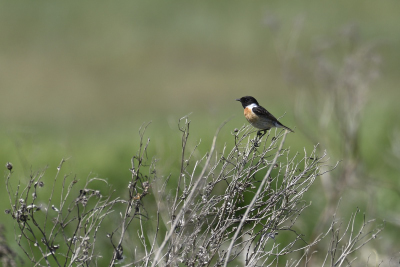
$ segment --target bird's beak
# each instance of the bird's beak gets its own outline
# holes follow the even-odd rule
[[[236,99],[236,101],[240,101],[240,99]]]

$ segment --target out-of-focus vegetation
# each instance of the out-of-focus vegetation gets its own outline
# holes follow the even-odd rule
[[[297,223],[309,240],[323,228],[323,213],[342,196],[339,215],[347,219],[356,206],[379,222],[386,221],[386,227],[381,239],[369,244],[365,251],[366,258],[372,254],[378,260],[398,259],[397,234],[400,226],[399,167],[400,135],[398,121],[400,92],[399,59],[400,36],[398,32],[400,4],[396,2],[358,1],[337,1],[329,3],[318,1],[251,3],[234,1],[170,2],[159,1],[87,2],[70,1],[66,3],[32,2],[4,2],[0,3],[0,126],[0,163],[13,162],[14,179],[26,182],[30,173],[48,167],[44,180],[52,181],[61,158],[70,158],[64,167],[81,181],[94,176],[106,179],[117,188],[124,188],[129,175],[130,159],[135,152],[138,139],[137,131],[143,122],[153,121],[147,132],[151,140],[148,156],[158,158],[158,172],[166,175],[179,173],[180,139],[176,124],[179,118],[193,111],[189,145],[194,146],[201,140],[198,156],[208,149],[215,130],[223,121],[234,116],[222,130],[219,141],[232,142],[231,131],[245,124],[240,104],[233,99],[246,95],[252,95],[277,117],[287,114],[280,120],[297,132],[288,136],[286,143],[294,151],[310,148],[317,142],[327,149],[333,165],[338,160],[350,160],[356,163],[354,175],[343,178],[347,173],[341,169],[310,189],[308,196],[313,205],[306,212],[309,216]],[[325,59],[333,73],[341,68],[349,57],[364,49],[369,51],[368,56],[375,72],[361,76],[370,81],[363,95],[361,113],[357,118],[360,125],[357,137],[357,157],[342,148],[343,142],[342,133],[336,126],[341,117],[329,116],[329,106],[342,101],[330,101],[330,80],[320,80],[318,75],[318,59]],[[17,253],[11,219],[2,214],[1,221],[5,226],[8,243]],[[3,188],[1,209],[8,208],[8,199]]]

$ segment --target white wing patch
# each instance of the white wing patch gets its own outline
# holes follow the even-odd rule
[[[251,104],[245,107],[251,109],[255,107],[258,107],[258,105],[254,103]]]

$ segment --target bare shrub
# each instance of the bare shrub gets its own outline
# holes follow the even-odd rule
[[[14,190],[11,184],[13,172],[11,167],[6,178],[6,188],[9,195],[11,208],[8,212],[14,220],[16,241],[32,265],[65,266],[113,265],[136,266],[226,266],[230,263],[245,266],[298,266],[303,260],[307,263],[314,253],[310,249],[330,233],[332,237],[324,265],[339,266],[351,262],[350,255],[379,234],[382,228],[364,232],[370,221],[364,221],[359,232],[355,230],[355,213],[341,235],[341,223],[334,217],[331,226],[325,232],[318,235],[312,243],[307,243],[296,222],[304,210],[312,204],[304,198],[306,193],[318,177],[337,166],[328,166],[326,153],[319,154],[317,145],[311,152],[294,153],[284,146],[287,132],[281,131],[272,136],[272,131],[263,137],[251,137],[255,135],[249,126],[233,130],[231,140],[222,146],[217,145],[217,131],[209,152],[201,158],[194,158],[195,147],[190,153],[187,146],[190,122],[187,116],[179,120],[179,129],[182,133],[182,149],[178,182],[175,188],[170,188],[171,176],[158,176],[155,166],[156,160],[148,158],[147,151],[150,141],[144,137],[147,124],[139,130],[140,140],[138,151],[132,159],[131,176],[127,181],[127,192],[114,192],[104,179],[88,178],[83,188],[77,187],[77,178],[66,175],[60,179],[60,173],[65,160],[60,163],[47,201],[43,201],[45,195],[43,178],[46,170],[31,174],[27,185],[18,184]],[[108,240],[108,248],[113,251],[101,251],[107,248],[99,240]]]

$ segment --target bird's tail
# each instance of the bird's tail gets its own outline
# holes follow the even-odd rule
[[[295,132],[293,130],[286,126],[280,123],[279,122],[279,127],[283,128],[289,131],[290,132]]]
[[[293,132],[294,134],[294,131],[288,127],[284,126],[283,128],[284,128],[290,132]]]

